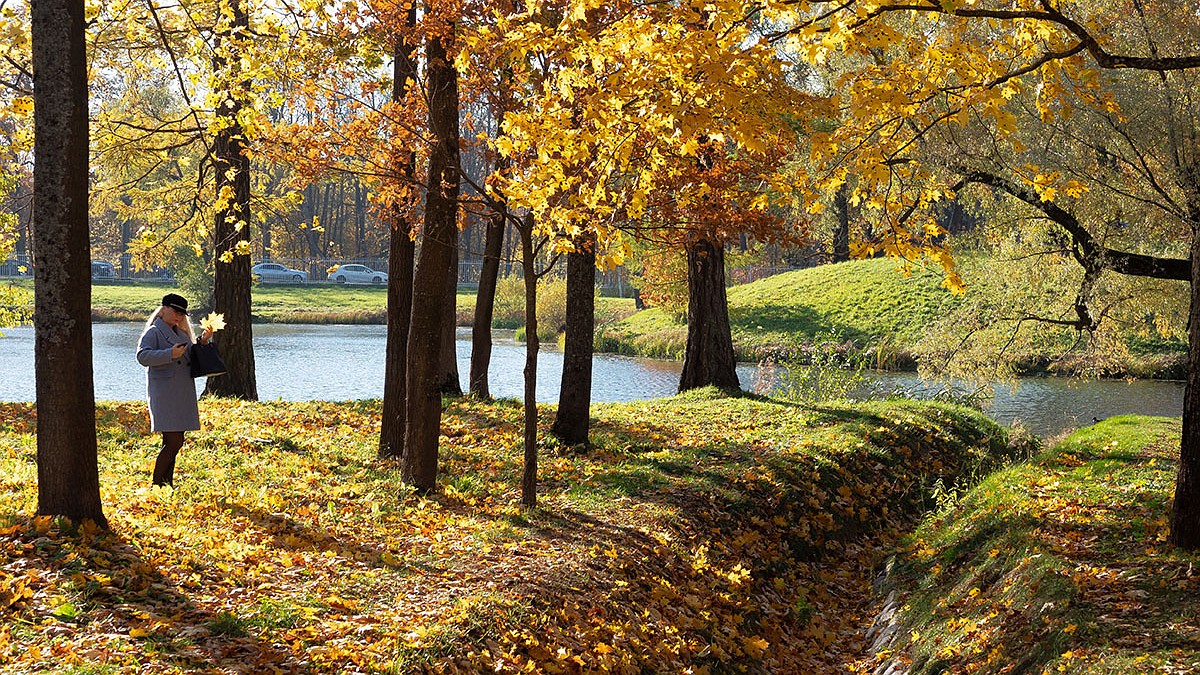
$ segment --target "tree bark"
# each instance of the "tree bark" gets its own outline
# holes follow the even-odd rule
[[[230,29],[220,36],[219,42],[225,49],[214,58],[214,69],[229,85],[217,113],[233,123],[218,131],[214,139],[212,155],[217,195],[229,187],[233,195],[227,207],[216,212],[214,227],[214,249],[216,256],[214,275],[214,311],[224,315],[225,327],[215,338],[227,368],[227,373],[207,379],[204,394],[246,400],[258,400],[251,321],[251,276],[249,255],[237,253],[239,242],[246,248],[250,239],[250,165],[243,128],[235,122],[243,106],[240,90],[244,87],[236,55],[230,56],[248,29],[248,17],[239,0],[228,0],[230,15]],[[221,262],[224,254],[232,255],[230,262]]]
[[[459,247],[455,246],[446,274],[446,299],[443,305],[443,327],[440,352],[440,380],[439,389],[443,395],[459,397],[463,394],[457,360],[457,322],[456,301],[459,261]]]
[[[457,239],[456,219],[459,190],[458,160],[459,147],[457,74],[448,54],[453,51],[454,26],[450,24],[444,34],[433,37],[427,43],[426,52],[429,117],[433,140],[430,153],[422,245],[414,276],[414,287],[407,357],[407,392],[405,450],[401,478],[422,493],[432,492],[436,486],[441,409],[439,371],[443,308],[447,288],[446,277]]]
[[[32,4],[32,52],[35,81],[35,116],[33,238],[41,263],[35,267],[35,365],[37,426],[38,514],[66,516],[77,523],[89,519],[106,528],[99,489],[90,316],[91,274],[88,211],[89,138],[87,72],[83,3],[66,0],[38,0]]]
[[[1173,545],[1189,550],[1200,549],[1200,366],[1200,278],[1200,226],[1193,225],[1191,252],[1191,279],[1188,330],[1189,336],[1188,365],[1184,399],[1183,424],[1180,455],[1172,513],[1170,541]]]
[[[522,265],[525,289],[526,345],[526,361],[524,369],[524,433],[523,472],[521,484],[522,504],[529,509],[535,507],[537,498],[537,428],[538,414],[536,402],[537,355],[539,350],[538,325],[536,309],[536,289],[537,277],[534,263],[533,238],[533,214],[527,214],[521,231]]]
[[[590,409],[595,316],[595,235],[581,236],[567,259],[567,296],[565,341],[559,403],[552,431],[565,446],[587,443],[590,423]]]
[[[684,365],[679,386],[679,392],[711,385],[727,391],[740,390],[729,322],[724,269],[724,249],[707,238],[697,236],[687,246],[688,288],[688,330]]]
[[[413,223],[409,222],[408,210],[396,205],[392,211],[389,253],[389,269],[384,393],[378,454],[382,458],[403,458],[406,423],[406,354],[412,310],[413,264],[415,249],[412,237]],[[409,89],[417,79],[416,46],[402,39],[396,45],[394,51],[394,70],[393,101],[400,104],[405,100]],[[414,152],[404,152],[397,162],[397,179],[411,184],[416,172]],[[416,7],[414,2],[407,11],[406,22],[410,29],[416,25]]]

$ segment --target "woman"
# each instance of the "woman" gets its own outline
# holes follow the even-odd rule
[[[173,485],[173,474],[176,457],[184,442],[184,432],[200,429],[199,416],[194,381],[191,376],[187,348],[195,340],[192,327],[188,319],[187,300],[180,295],[169,293],[163,297],[162,304],[149,318],[138,345],[137,361],[147,368],[147,391],[151,421],[151,431],[162,433],[162,446],[155,464],[153,479],[154,485]],[[207,344],[211,338],[211,330],[206,329],[198,341]]]

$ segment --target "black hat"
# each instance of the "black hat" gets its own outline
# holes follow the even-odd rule
[[[176,310],[184,314],[188,314],[187,308],[188,304],[187,300],[183,297],[177,294],[169,293],[162,298],[162,305]]]

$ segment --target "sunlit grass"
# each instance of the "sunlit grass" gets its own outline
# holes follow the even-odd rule
[[[919,271],[906,278],[891,259],[872,259],[815,267],[782,274],[728,289],[729,314],[735,347],[740,360],[755,361],[767,354],[783,352],[820,334],[836,331],[862,345],[887,339],[888,348],[896,352],[891,358],[903,358],[921,336],[921,329],[941,316],[959,301],[941,286],[942,276],[934,271]],[[616,323],[601,333],[597,341],[607,351],[656,356],[680,356],[686,344],[686,329],[680,317],[674,317],[660,309],[652,308]]]

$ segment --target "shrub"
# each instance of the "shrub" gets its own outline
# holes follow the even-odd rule
[[[501,278],[498,280],[495,300],[493,308],[492,328],[515,329],[523,326],[525,321],[525,292],[523,278],[514,275]]]
[[[537,314],[539,338],[544,342],[552,342],[565,330],[566,322],[567,286],[565,277],[539,279],[537,291]],[[500,280],[497,287],[497,293],[492,324],[494,328],[510,328],[518,331],[515,339],[524,340],[525,308],[525,291],[523,278],[512,276]],[[597,313],[601,305],[597,302]]]
[[[818,333],[811,344],[792,350],[792,356],[785,356],[780,359],[781,368],[777,374],[779,395],[790,400],[812,403],[816,403],[848,398],[857,391],[861,391],[865,383],[864,371],[867,365],[867,357],[837,331]]]
[[[560,333],[565,332],[567,313],[567,284],[565,278],[544,278],[538,282],[537,297],[537,313],[539,338],[545,341],[554,341]]]

